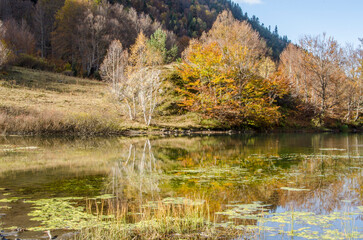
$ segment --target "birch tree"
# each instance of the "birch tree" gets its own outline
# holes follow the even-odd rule
[[[145,124],[149,126],[151,122],[154,111],[159,101],[161,82],[159,75],[160,75],[160,71],[156,69],[157,65],[161,64],[163,58],[161,51],[155,51],[152,46],[148,44],[148,40],[141,31],[136,40],[135,44],[131,46],[130,65],[129,71],[132,81],[135,85],[139,86],[138,97],[138,103],[141,109]]]
[[[129,114],[130,120],[135,120],[137,112],[136,111],[137,98],[139,87],[132,79],[128,77],[128,59],[129,61],[127,50],[123,50],[122,43],[118,40],[112,41],[108,50],[105,58],[100,68],[102,78],[106,81],[110,83],[112,93],[116,96],[118,100],[125,103],[127,107]]]
[[[111,43],[106,56],[101,67],[101,74],[103,79],[110,83],[113,92],[119,100],[125,102],[129,112],[129,116],[131,120],[135,120],[137,117],[140,111],[146,125],[150,125],[154,111],[159,101],[161,89],[160,70],[157,70],[155,63],[156,63],[155,59],[160,59],[157,53],[148,49],[147,39],[141,31],[135,43],[131,48],[129,56],[126,50],[123,50],[121,42],[117,40],[115,40]]]
[[[142,68],[135,73],[132,77],[133,81],[139,84],[140,89],[138,95],[139,99],[139,103],[141,108],[145,124],[149,126],[151,122],[154,111],[159,101],[161,88],[160,70],[156,70],[151,68]]]

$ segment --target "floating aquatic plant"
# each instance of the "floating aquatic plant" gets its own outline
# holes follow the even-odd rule
[[[34,231],[40,231],[54,229],[81,229],[89,226],[90,222],[95,221],[97,217],[91,214],[85,212],[85,208],[80,206],[76,206],[76,202],[70,202],[73,200],[79,200],[83,198],[55,198],[51,199],[43,199],[25,202],[34,204],[33,209],[28,215],[32,217],[31,220],[41,222],[41,226],[39,227],[30,228],[29,230]]]
[[[270,205],[264,205],[259,202],[251,204],[233,205],[227,205],[228,209],[222,212],[215,213],[221,215],[225,215],[229,217],[229,219],[249,219],[256,220],[255,222],[251,222],[252,225],[246,225],[246,223],[239,225],[234,222],[223,223],[225,225],[217,225],[220,227],[232,227],[236,229],[244,229],[248,231],[255,231],[259,232],[263,231],[271,236],[275,236],[278,234],[285,234],[288,236],[295,236],[307,239],[360,239],[363,237],[363,233],[354,228],[354,215],[360,215],[360,212],[343,213],[345,212],[333,212],[327,215],[320,215],[310,212],[288,211],[280,213],[266,213],[266,208]],[[334,223],[338,220],[343,222],[347,225],[351,227],[350,231],[336,229]],[[363,211],[363,206],[357,208],[357,211]],[[311,230],[312,227],[318,230]],[[279,227],[275,227],[277,223]]]
[[[24,199],[24,196],[23,198],[21,197],[12,197],[8,198],[0,199],[0,203],[10,203],[15,202],[21,199]]]

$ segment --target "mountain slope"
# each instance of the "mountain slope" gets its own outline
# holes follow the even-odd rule
[[[257,32],[259,32],[260,36],[266,40],[267,44],[271,50],[271,55],[277,60],[280,54],[289,42],[286,36],[282,37],[278,35],[277,31],[271,32],[270,29],[261,24],[258,19],[254,15],[251,19],[245,13],[244,15],[239,5],[230,0],[176,0],[172,1],[168,0],[108,0],[112,3],[116,2],[134,8],[139,12],[143,12],[148,14],[153,18],[164,24],[168,30],[174,31],[180,38],[187,36],[191,38],[200,36],[202,32],[207,31],[210,29],[218,14],[224,10],[230,10],[236,19],[241,20],[247,20]]]

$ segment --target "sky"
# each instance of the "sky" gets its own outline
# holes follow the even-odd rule
[[[243,13],[247,12],[249,17],[255,16],[259,18],[261,23],[263,23],[267,26],[271,25],[272,31],[277,24],[280,36],[287,35],[288,39],[295,43],[304,35],[318,35],[325,32],[328,36],[332,36],[342,45],[349,43],[359,46],[359,42],[358,38],[363,38],[363,0],[233,0],[241,6]]]

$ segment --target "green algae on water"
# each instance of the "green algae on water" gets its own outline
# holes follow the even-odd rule
[[[80,200],[84,198],[71,197],[63,198],[43,199],[31,201],[26,201],[27,203],[31,203],[35,206],[31,207],[34,209],[28,215],[32,217],[31,220],[40,222],[42,226],[30,228],[29,230],[34,231],[39,231],[57,229],[70,229],[79,230],[88,227],[91,222],[95,221],[97,217],[91,214],[85,212],[85,208],[81,206],[77,206],[74,200]]]

